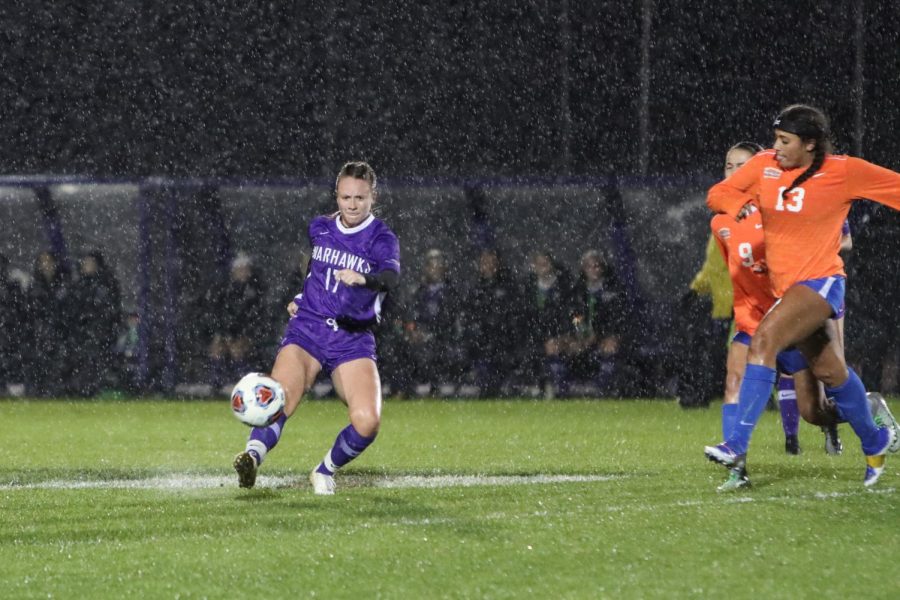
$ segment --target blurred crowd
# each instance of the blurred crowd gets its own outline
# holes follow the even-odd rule
[[[31,274],[12,269],[7,258],[0,255],[0,384],[21,386],[20,393],[36,396],[94,396],[102,390],[113,388],[132,390],[131,368],[137,343],[136,314],[124,315],[122,307],[120,285],[101,252],[93,251],[79,256],[73,265],[63,261],[49,251],[37,255]]]
[[[633,307],[606,258],[596,250],[585,251],[576,270],[559,263],[548,251],[534,251],[529,257],[526,277],[519,278],[495,249],[482,249],[471,268],[476,275],[458,283],[452,279],[446,256],[438,248],[427,251],[421,274],[385,307],[385,318],[380,331],[379,347],[382,376],[393,393],[404,395],[458,391],[460,386],[468,386],[477,395],[492,397],[538,393],[546,397],[577,395],[611,396],[639,394],[641,358],[635,353]]]
[[[671,303],[644,307],[601,249],[586,249],[575,264],[563,264],[545,249],[515,255],[513,263],[493,246],[488,229],[474,252],[460,261],[436,247],[425,251],[418,264],[405,265],[401,287],[388,295],[376,333],[378,338],[379,368],[387,395],[397,397],[442,396],[499,397],[678,397],[684,406],[704,406],[721,395],[730,310],[717,311],[696,279],[688,292],[673,290]],[[0,395],[59,396],[94,396],[105,392],[170,394],[186,383],[206,394],[224,394],[243,373],[270,369],[287,317],[286,306],[302,288],[308,256],[299,257],[291,274],[273,280],[251,256],[240,252],[196,287],[200,292],[176,301],[176,334],[166,340],[142,325],[140,311],[123,305],[121,287],[127,277],[117,277],[101,251],[92,251],[65,260],[50,252],[39,253],[29,271],[16,269],[0,254]],[[852,281],[862,282],[848,293],[848,357],[873,388],[890,392],[896,384],[896,322],[892,303],[883,300],[895,296],[898,279],[874,271],[887,240],[896,238],[895,222],[877,214],[866,225],[873,234],[860,237],[849,268]],[[174,384],[161,383],[152,356],[160,344],[173,346]]]
[[[560,263],[546,250],[530,254],[524,277],[519,277],[495,249],[483,249],[466,268],[466,281],[454,281],[446,254],[437,248],[426,252],[420,273],[406,274],[407,285],[388,296],[376,334],[379,339],[379,364],[386,391],[393,396],[449,395],[462,394],[487,397],[528,394],[547,396],[590,395],[607,396],[640,394],[642,362],[636,351],[634,308],[603,253],[589,249],[572,269]],[[39,397],[92,396],[111,390],[134,394],[143,391],[139,378],[141,347],[140,317],[136,310],[123,307],[120,283],[101,252],[91,250],[68,263],[47,251],[37,256],[30,274],[12,268],[2,256],[0,318],[0,386],[13,386],[16,393]],[[244,372],[269,369],[286,319],[285,305],[302,289],[306,259],[301,259],[286,281],[269,282],[248,254],[237,253],[224,277],[205,288],[200,316],[180,326],[194,328],[197,347],[187,355],[198,355],[200,366],[192,375],[214,393],[227,389]]]
[[[427,250],[419,273],[405,274],[407,284],[389,294],[383,307],[381,323],[377,327],[379,367],[386,393],[391,396],[460,395],[488,397],[530,395],[549,397],[576,395],[610,396],[642,394],[641,360],[637,349],[633,308],[606,258],[596,250],[586,251],[574,270],[556,261],[548,251],[535,251],[529,258],[526,276],[519,278],[495,249],[483,249],[471,264],[455,270],[469,276],[454,280],[447,256],[438,248]],[[301,257],[286,282],[269,283],[248,255],[241,253],[232,261],[229,281],[213,288],[205,304],[217,306],[216,311],[207,311],[206,335],[207,383],[217,390],[233,382],[236,375],[255,370],[264,371],[270,366],[287,316],[285,307],[302,288],[307,258]]]

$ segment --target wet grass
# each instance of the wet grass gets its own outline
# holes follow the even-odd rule
[[[801,426],[802,455],[785,456],[777,414],[767,412],[755,436],[751,464],[754,488],[726,496],[715,491],[725,471],[703,460],[702,445],[718,441],[718,408],[690,412],[664,401],[389,401],[380,438],[348,471],[336,497],[314,497],[305,484],[306,473],[322,456],[346,418],[337,401],[306,404],[287,425],[284,440],[265,463],[264,474],[278,476],[278,486],[240,491],[231,479],[230,460],[243,445],[247,430],[228,415],[227,403],[18,401],[0,401],[3,444],[0,450],[0,587],[3,597],[133,598],[358,597],[411,598],[853,597],[892,598],[900,585],[896,568],[900,547],[900,456],[891,460],[879,491],[862,490],[863,463],[855,436],[844,425],[845,455],[826,457],[818,429]],[[519,484],[382,488],[376,482],[404,476],[529,476]],[[101,487],[113,481],[140,481],[155,477],[183,479],[184,485],[145,488]],[[534,483],[537,475],[590,475],[590,481]]]

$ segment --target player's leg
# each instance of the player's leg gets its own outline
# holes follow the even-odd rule
[[[746,364],[750,341],[750,336],[744,332],[737,332],[729,346],[726,362],[726,382],[722,408],[722,427],[723,439],[728,439],[732,432],[738,417],[738,395]],[[732,491],[751,486],[745,461],[741,461],[731,468],[728,477],[724,483],[718,487],[718,491]]]
[[[878,426],[875,422],[866,395],[865,388],[854,371],[846,365],[836,326],[832,320],[827,320],[824,325],[797,345],[806,358],[814,375],[825,385],[826,396],[833,399],[838,412],[850,425],[860,439],[863,452],[866,456],[867,467],[864,483],[868,486],[873,485],[878,479],[883,471],[886,451],[896,444],[896,434],[892,428]]]
[[[777,385],[777,395],[782,422],[783,431],[785,436],[785,451],[789,454],[796,455],[800,453],[799,438],[799,423],[800,417],[795,382],[792,376],[781,373],[778,378]]]
[[[837,423],[841,420],[833,401],[826,398],[822,384],[816,379],[811,370],[807,367],[792,373],[797,397],[799,413],[802,419],[810,424],[822,427]]]
[[[334,493],[334,482],[333,477],[336,471],[353,460],[374,442],[380,428],[382,401],[380,379],[375,361],[369,358],[358,358],[338,365],[331,374],[337,393],[347,405],[351,423],[339,433],[332,447],[321,462],[309,476],[316,494],[329,495]]]
[[[820,426],[825,438],[824,446],[826,453],[830,455],[838,455],[842,454],[843,447],[838,428],[840,418],[833,405],[833,401],[829,401],[836,416],[832,424]],[[841,306],[840,310],[834,320],[837,333],[837,338],[841,346],[842,350],[846,350],[844,335],[844,321],[845,307]],[[821,393],[824,399],[824,388]]]
[[[873,418],[878,426],[887,426],[894,430],[895,440],[890,449],[891,452],[897,452],[900,448],[900,426],[881,395],[876,392],[868,392],[867,397]],[[845,350],[844,325],[845,311],[843,305],[834,321],[841,350]],[[822,427],[826,437],[826,451],[829,451],[829,442],[833,448],[832,436],[837,439],[838,448],[840,448],[840,441],[837,431],[836,423],[829,428]]]
[[[738,417],[738,396],[746,365],[749,348],[750,336],[742,332],[738,332],[729,346],[726,364],[726,375],[725,390],[722,408],[722,439],[726,440],[730,436]]]
[[[838,455],[842,453],[843,446],[838,431],[838,424],[841,420],[833,401],[825,396],[823,385],[815,377],[803,358],[803,368],[793,373],[794,382],[799,412],[802,419],[809,423],[820,427],[825,437],[825,450],[827,454]]]
[[[288,343],[279,350],[270,376],[281,384],[285,394],[285,407],[283,415],[274,423],[266,427],[258,427],[252,428],[244,451],[238,454],[234,460],[234,468],[238,474],[239,486],[249,488],[255,484],[257,470],[267,455],[278,443],[287,420],[298,407],[302,397],[312,384],[321,369],[319,362],[300,346]]]
[[[705,447],[705,454],[711,460],[729,467],[741,460],[746,453],[752,432],[770,397],[776,380],[776,357],[781,350],[811,335],[832,313],[831,305],[813,290],[803,285],[796,285],[789,289],[784,296],[765,316],[754,334],[750,345],[747,364],[740,389],[738,419],[731,436],[722,445]]]

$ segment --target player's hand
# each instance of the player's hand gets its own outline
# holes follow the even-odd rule
[[[752,214],[756,209],[755,205],[751,202],[746,202],[738,212],[736,216],[736,220],[740,221]]]
[[[768,272],[767,263],[765,257],[756,262],[751,265],[750,268],[754,273],[760,274],[764,274]]]
[[[291,301],[287,306],[287,310],[289,314],[291,317],[295,316],[296,312],[297,312],[298,308],[297,304],[293,301]]]
[[[365,279],[362,274],[350,269],[342,269],[335,272],[335,279],[347,285],[354,286],[365,284]]]

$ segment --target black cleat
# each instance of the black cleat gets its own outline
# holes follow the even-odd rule
[[[793,455],[800,455],[800,448],[798,436],[794,435],[790,435],[785,437],[785,453]]]
[[[824,445],[826,454],[831,455],[842,455],[843,447],[841,439],[839,435],[837,423],[832,425],[821,427],[825,438],[825,442]]]
[[[258,465],[255,458],[251,453],[245,451],[236,455],[233,464],[236,473],[237,471],[239,487],[244,488],[253,488],[256,480]]]

